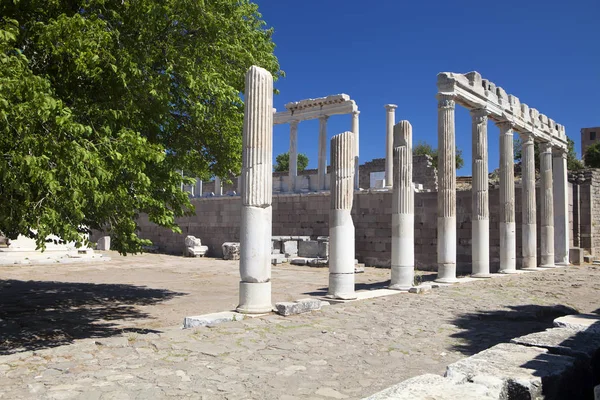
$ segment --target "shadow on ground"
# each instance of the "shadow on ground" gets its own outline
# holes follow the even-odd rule
[[[148,314],[139,310],[136,306],[148,306],[187,294],[171,291],[124,284],[103,284],[38,281],[0,280],[0,355],[57,346],[70,343],[75,339],[107,337],[125,332],[149,332],[149,330],[132,328],[124,328],[122,324],[128,321],[150,318]]]
[[[366,291],[380,289],[384,289],[388,288],[390,284],[390,280],[378,282],[368,283],[355,283],[355,291]],[[305,292],[303,294],[311,296],[323,296],[327,295],[328,291],[328,287],[322,287],[324,288],[319,288],[315,291]]]
[[[536,332],[542,331],[553,326],[553,319],[566,315],[579,313],[575,309],[561,305],[550,306],[530,305],[522,305],[518,306],[510,306],[503,310],[486,311],[464,314],[455,319],[452,323],[462,330],[450,336],[459,339],[457,344],[453,345],[454,350],[466,355],[472,355],[498,344],[508,342],[513,338]]]

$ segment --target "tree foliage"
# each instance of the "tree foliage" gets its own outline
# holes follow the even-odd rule
[[[34,238],[42,248],[47,234],[55,234],[68,241],[82,242],[81,233],[95,228],[110,231],[114,247],[123,253],[139,251],[146,242],[137,237],[135,219],[143,212],[156,224],[178,231],[174,218],[193,211],[188,199],[180,188],[183,178],[176,170],[184,170],[205,179],[213,175],[223,176],[240,171],[243,110],[244,72],[253,64],[267,68],[276,78],[282,74],[273,52],[272,31],[265,29],[256,5],[246,0],[122,0],[32,0],[26,1],[8,0],[0,3],[0,202],[4,209],[0,216],[0,232],[12,239],[21,234]]]
[[[567,137],[568,146],[567,159],[567,170],[572,171],[579,170],[584,168],[583,163],[577,157],[575,150],[575,143],[571,138]],[[522,143],[521,139],[514,140],[514,157],[515,161],[522,161]],[[540,155],[539,146],[538,142],[534,142],[534,152],[535,168],[538,172],[540,168]]]
[[[437,169],[438,161],[438,153],[436,148],[434,148],[429,144],[420,140],[417,145],[413,147],[413,155],[428,155],[432,157],[432,165]],[[464,165],[464,160],[462,157],[462,151],[457,146],[455,150],[456,166],[456,170],[461,169]]]
[[[276,158],[276,164],[273,171],[280,172],[289,171],[289,153],[285,153],[279,154]],[[304,171],[308,165],[309,161],[308,157],[304,153],[299,153],[297,157],[297,168],[298,172]]]
[[[584,157],[585,165],[586,167],[595,168],[600,168],[600,142],[596,142],[591,145],[587,147]]]

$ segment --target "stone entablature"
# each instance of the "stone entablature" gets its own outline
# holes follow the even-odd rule
[[[285,107],[287,111],[274,112],[274,125],[289,123],[292,121],[302,121],[340,114],[349,114],[358,111],[356,103],[346,94],[339,94],[313,99],[307,99],[295,102],[286,103]]]
[[[438,89],[440,94],[454,96],[456,102],[470,109],[486,109],[489,113],[489,118],[497,122],[510,121],[513,125],[513,129],[520,133],[532,133],[536,140],[551,143],[553,147],[567,149],[567,139],[564,126],[557,123],[534,108],[530,108],[527,104],[521,103],[518,97],[506,93],[504,89],[485,79],[477,72],[470,72],[466,74],[442,72],[438,74]]]

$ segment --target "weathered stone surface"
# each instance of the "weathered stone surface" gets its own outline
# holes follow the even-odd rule
[[[110,236],[104,236],[100,238],[97,241],[96,249],[102,251],[109,251],[110,249],[111,240]]]
[[[579,314],[575,315],[568,315],[561,317],[554,320],[554,326],[558,327],[562,327],[576,331],[580,332],[581,331],[591,332],[600,334],[600,315],[592,314]]]
[[[320,310],[322,304],[321,300],[308,298],[307,299],[303,299],[292,302],[280,302],[275,304],[277,311],[280,315],[287,316],[291,315],[304,313],[309,312],[315,310]]]
[[[584,253],[583,249],[576,247],[578,248],[570,248],[569,251],[569,262],[572,264],[576,265],[580,265],[584,263]]]
[[[307,258],[302,257],[299,257],[291,259],[290,263],[294,265],[307,265],[309,259]]]
[[[303,257],[314,258],[319,257],[319,242],[315,240],[310,240],[308,241],[302,241],[298,242],[298,256]]]
[[[326,258],[311,258],[313,259],[308,259],[308,260],[307,264],[312,267],[327,267],[329,264],[329,260]]]
[[[552,353],[565,355],[582,359],[589,361],[593,358],[597,350],[600,350],[600,333],[580,332],[565,328],[551,328],[544,331],[530,334],[512,339],[511,342],[516,344],[546,348]]]
[[[199,257],[197,256],[203,257],[208,250],[208,246],[203,246],[200,239],[194,236],[188,235],[185,239],[185,247],[186,245],[185,255],[191,257]]]
[[[483,385],[465,382],[458,384],[449,379],[433,374],[426,374],[409,379],[391,387],[366,398],[363,400],[414,400],[418,399],[445,400],[477,400],[498,399],[498,395],[497,391],[492,390]]]
[[[228,260],[239,260],[240,258],[240,243],[236,242],[226,242],[222,244],[223,259]]]
[[[324,258],[328,258],[329,256],[329,241],[319,241],[318,248],[318,253],[317,257]]]
[[[189,328],[205,326],[211,326],[219,324],[225,322],[240,320],[244,319],[244,315],[239,313],[233,312],[222,312],[218,313],[214,313],[196,316],[185,317],[183,325],[183,328]]]
[[[446,377],[458,382],[469,382],[480,383],[493,390],[498,390],[501,394],[500,398],[510,400],[515,399],[557,399],[568,398],[569,394],[578,393],[581,389],[581,384],[577,380],[583,369],[579,362],[574,358],[567,356],[551,354],[545,349],[537,347],[531,347],[514,344],[503,343],[447,366]]]
[[[291,257],[299,255],[298,254],[298,241],[294,240],[291,240],[287,241],[282,241],[281,250],[283,254],[287,257]]]
[[[416,287],[412,287],[408,290],[410,294],[411,293],[421,294],[431,292],[432,288],[432,286],[430,285],[421,285]]]

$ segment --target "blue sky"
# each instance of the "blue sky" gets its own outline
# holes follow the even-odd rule
[[[313,0],[294,1],[256,0],[264,19],[274,30],[275,52],[287,76],[274,84],[281,93],[274,98],[274,106],[281,111],[287,102],[347,92],[357,103],[360,111],[360,163],[385,155],[385,103],[397,103],[396,120],[408,119],[413,127],[413,142],[424,141],[437,146],[436,74],[443,71],[464,73],[475,70],[507,91],[566,127],[566,132],[575,142],[579,154],[580,128],[600,125],[600,0],[471,1]],[[468,111],[457,105],[456,120],[457,145],[463,152],[465,166],[458,175],[471,175],[471,125]],[[318,120],[299,124],[299,151],[308,155],[311,168],[316,168],[318,149]],[[279,125],[274,129],[274,156],[287,151],[289,146],[289,125]],[[488,129],[490,171],[498,166],[498,129],[490,121]],[[332,116],[328,124],[328,137],[350,129],[350,115]]]

